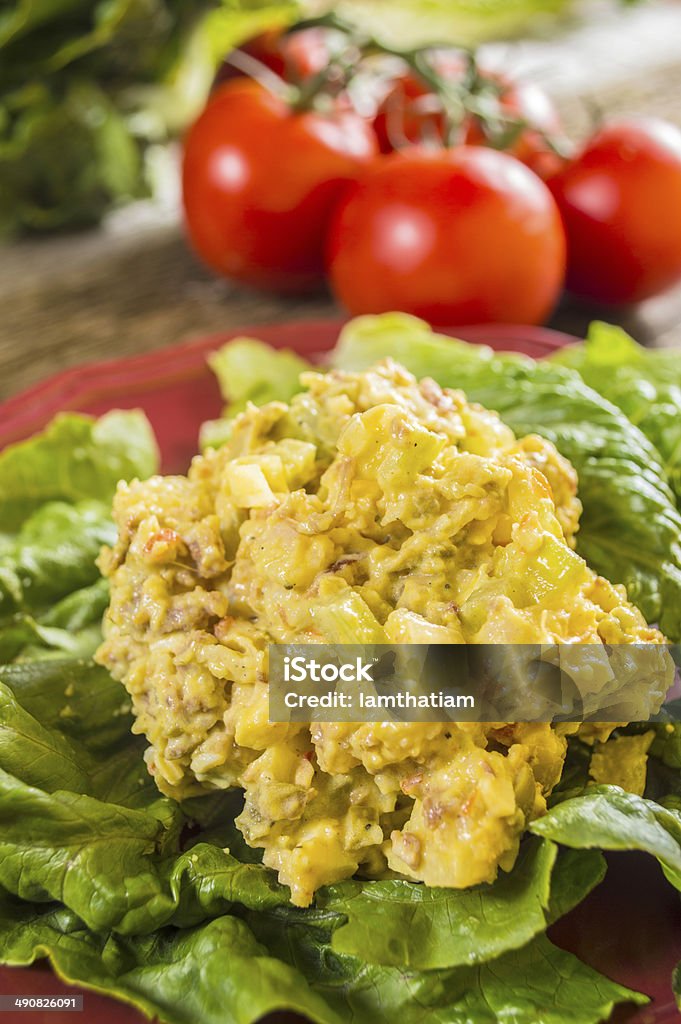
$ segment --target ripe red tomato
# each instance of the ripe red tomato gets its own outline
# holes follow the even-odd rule
[[[322,281],[324,240],[332,211],[345,187],[354,180],[376,153],[376,142],[369,125],[360,116],[343,109],[325,115],[312,111],[294,113],[286,103],[249,79],[238,79],[220,86],[186,137],[183,166],[183,199],[188,234],[199,256],[219,273],[254,286],[289,292],[305,291]]]
[[[373,120],[373,125],[381,152],[387,154],[398,148],[405,143],[415,144],[423,140],[429,132],[443,141],[445,129],[445,121],[443,113],[438,108],[437,103],[429,104],[426,98],[432,95],[423,81],[410,71],[406,70],[390,83]]]
[[[362,180],[349,189],[332,222],[326,256],[334,292],[352,314],[376,313],[400,309],[437,324],[496,322],[539,323],[548,315],[560,292],[564,273],[564,236],[557,208],[545,183],[513,157],[484,147],[461,146],[451,150],[429,151],[419,148],[378,159]]]
[[[563,163],[547,143],[545,137],[560,134],[561,126],[555,106],[543,89],[531,82],[517,82],[498,72],[478,66],[479,76],[497,93],[501,111],[509,116],[523,120],[528,125],[506,149],[545,179],[559,170]],[[443,141],[445,133],[445,118],[437,106],[436,98],[413,72],[407,70],[397,78],[381,103],[374,119],[374,127],[382,153],[389,153],[403,142],[417,143],[429,134]],[[465,61],[459,53],[443,51],[434,55],[433,64],[444,80],[461,81],[466,71]],[[472,145],[488,144],[480,118],[469,115],[462,127],[460,142]]]
[[[660,120],[619,120],[605,126],[589,140],[581,154],[549,182],[562,214],[568,239],[568,287],[577,294],[608,303],[636,302],[664,290],[681,278],[681,130]]]
[[[329,58],[328,30],[314,27],[287,34],[283,29],[270,29],[242,43],[237,49],[243,53],[254,58],[287,81],[303,81],[318,73],[327,65]],[[244,72],[231,63],[229,58],[224,61],[217,74],[216,79],[217,84],[242,76]]]
[[[506,151],[510,153],[529,166],[542,178],[547,179],[559,170],[563,162],[546,141],[547,137],[561,135],[561,123],[554,104],[545,91],[535,83],[530,82],[514,81],[501,74],[493,72],[483,72],[493,81],[497,82],[501,90],[500,103],[504,112],[523,121],[526,126]],[[485,137],[480,121],[473,117],[465,139],[468,144],[484,143]]]

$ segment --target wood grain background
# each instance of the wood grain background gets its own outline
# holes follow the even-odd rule
[[[327,294],[304,300],[286,300],[251,292],[215,279],[198,264],[184,243],[179,218],[174,171],[170,171],[170,194],[116,213],[97,231],[41,240],[28,240],[0,249],[0,400],[66,367],[103,358],[158,349],[207,332],[277,320],[320,317],[338,312]],[[558,37],[492,46],[490,56],[542,83],[554,96],[569,130],[580,137],[587,132],[596,109],[606,114],[641,113],[666,117],[681,125],[681,4],[676,0],[652,1],[630,9],[603,2],[583,4],[588,18],[563,29]],[[621,322],[644,344],[681,346],[681,293],[680,289],[630,310],[611,311],[563,300],[550,324],[579,335],[592,318],[600,317]],[[166,351],[159,358],[173,358]]]

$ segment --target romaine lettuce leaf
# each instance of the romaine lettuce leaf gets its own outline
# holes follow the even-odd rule
[[[649,853],[658,859],[667,878],[677,889],[681,890],[681,812],[624,791],[617,786],[591,786],[582,794],[563,801],[552,808],[547,814],[530,825],[531,831],[566,846],[578,849],[637,850]]]
[[[602,858],[557,859],[557,848],[551,844],[535,844],[530,840],[524,843],[513,872],[501,875],[495,883],[461,891],[432,888],[397,880],[370,882],[350,881],[326,888],[317,899],[318,907],[344,914],[347,922],[333,931],[331,944],[334,951],[362,958],[371,963],[408,969],[433,969],[489,961],[510,949],[519,948],[544,931],[554,916],[560,916],[577,903],[603,878],[605,867]]]
[[[116,534],[107,505],[99,501],[87,501],[72,505],[62,501],[50,501],[28,517],[24,525],[5,546],[0,558],[0,621],[12,612],[38,612],[46,610],[56,601],[73,595],[82,588],[95,584],[99,575],[95,562],[103,544],[113,544]]]
[[[380,317],[363,317],[348,323],[333,356],[334,365],[357,371],[391,355],[419,377],[431,376],[444,386],[462,389],[470,399],[496,411],[520,435],[536,432],[554,442],[559,451],[571,461],[579,474],[579,492],[584,508],[576,547],[593,568],[613,582],[626,584],[630,599],[637,604],[649,622],[656,622],[673,641],[681,637],[681,519],[660,456],[653,444],[619,409],[588,387],[575,371],[544,361],[539,362],[514,354],[495,355],[491,349],[438,336],[422,321],[398,313]]]
[[[367,964],[363,958],[334,953],[323,924],[317,928],[289,922],[283,946],[277,921],[269,914],[249,914],[246,919],[260,942],[302,972],[315,991],[319,992],[342,1019],[362,1024],[391,1024],[398,1020],[407,1024],[530,1024],[586,1024],[607,1019],[616,1003],[626,1001],[645,1003],[647,999],[610,981],[540,936],[523,947],[480,965],[458,967],[450,970],[421,972]]]
[[[97,935],[84,928],[77,916],[54,903],[42,908],[0,894],[0,961],[25,966],[47,955],[59,975],[69,982],[112,995],[172,1024],[253,1024],[262,1014],[276,1010],[294,1010],[317,1024],[395,1024],[501,1024],[594,1024],[608,1017],[616,1002],[646,1003],[647,999],[609,980],[542,938],[487,965],[421,973],[367,965],[358,959],[332,953],[322,929],[294,927],[284,932],[280,923],[265,915],[250,915],[248,922],[236,916],[222,916],[193,929],[164,929],[148,937]],[[258,938],[251,928],[257,922]]]
[[[0,50],[0,164],[3,176],[3,187],[0,191],[0,237],[17,233],[55,230],[66,226],[83,227],[97,223],[104,211],[115,203],[147,195],[148,187],[143,176],[142,142],[131,133],[126,115],[112,100],[108,89],[79,78],[50,86],[44,78],[28,79],[25,66],[36,58],[34,38],[30,35],[14,47],[16,60],[8,62],[6,51]],[[12,91],[2,90],[1,79],[6,76],[14,79]]]
[[[67,981],[95,991],[107,993],[138,1008],[147,1015],[175,1024],[251,1024],[273,1010],[296,1010],[318,1024],[343,1024],[343,1020],[330,1009],[325,1000],[313,992],[302,974],[265,950],[256,940],[243,920],[224,915],[196,929],[166,929],[148,936],[118,937],[94,934],[72,912],[52,903],[43,909],[34,904],[17,901],[0,893],[0,962],[25,966],[47,956],[58,975]]]
[[[289,907],[289,893],[262,864],[242,862],[222,847],[233,844],[230,832],[211,835],[211,802],[203,815],[202,830],[185,851],[179,844],[178,829],[191,811],[191,800],[183,809],[159,796],[144,768],[140,739],[129,734],[131,720],[120,684],[112,683],[104,669],[91,665],[56,661],[0,667],[0,886],[27,900],[59,899],[95,931],[112,930],[128,934],[152,931],[169,923],[187,925],[227,912],[235,904],[260,911],[268,909],[291,915],[307,915]],[[333,949],[360,955],[373,962],[430,969],[488,960],[526,943],[589,891],[603,876],[598,854],[559,855],[551,842],[531,839],[525,844],[516,869],[493,884],[469,891],[431,890],[410,882],[343,883],[322,892],[317,907],[334,934]],[[224,800],[219,797],[214,819],[224,812]]]
[[[60,501],[75,504],[89,498],[109,503],[119,479],[144,478],[157,471],[158,453],[151,425],[141,412],[114,411],[96,419],[76,413],[64,413],[57,416],[40,435],[5,448],[0,454],[0,522],[3,533],[15,533],[25,523],[26,519],[47,502]]]
[[[243,863],[199,835],[188,849],[181,850],[178,809],[152,791],[137,804],[127,791],[119,802],[109,787],[113,777],[142,779],[140,740],[129,735],[130,720],[119,688],[100,667],[39,662],[2,668],[0,759],[0,883],[6,894],[0,901],[0,961],[25,964],[44,954],[67,979],[113,994],[173,1022],[232,1020],[245,1024],[267,1010],[293,1008],[318,1022],[391,1022],[397,1013],[412,1024],[504,1021],[512,1009],[519,1023],[600,1020],[615,1002],[634,997],[541,939],[507,954],[580,900],[602,876],[600,854],[562,852],[556,861],[552,842],[529,840],[517,871],[471,893],[439,893],[435,915],[423,887],[408,883],[373,883],[364,894],[360,883],[344,883],[323,894],[318,908],[304,912],[290,906],[286,889],[262,865]],[[432,932],[418,962],[430,964],[494,959],[490,965],[421,972],[406,967],[369,965],[394,943],[404,944],[406,912],[413,930],[412,961],[430,920]],[[376,887],[391,889],[391,905],[377,915],[371,904]],[[357,950],[361,957],[337,952],[334,935],[342,936],[341,948]],[[207,807],[205,824],[224,809]]]
[[[288,890],[253,857],[244,858],[232,825],[220,825],[223,796],[207,799],[190,840],[183,831],[198,800],[180,807],[158,794],[142,762],[144,739],[132,736],[128,697],[104,670],[78,657],[41,659],[45,649],[62,651],[96,623],[107,594],[92,572],[95,551],[110,529],[105,511],[118,477],[152,472],[155,466],[147,428],[112,416],[105,425],[70,416],[35,440],[0,456],[0,503],[8,502],[0,550],[6,610],[0,624],[0,653],[16,644],[17,631],[28,636],[10,665],[0,666],[0,962],[24,964],[46,955],[69,981],[110,993],[174,1024],[249,1023],[273,1009],[292,1009],[321,1024],[392,1024],[397,1017],[410,1024],[592,1023],[608,1015],[615,1002],[645,999],[609,981],[552,945],[542,935],[548,923],[567,911],[599,881],[603,868],[601,855],[589,849],[557,851],[552,837],[527,839],[516,870],[470,892],[428,890],[411,882],[344,883],[321,892],[317,907],[303,911],[290,906]],[[669,870],[675,870],[673,856],[661,846]],[[660,808],[651,812],[659,825],[667,812]],[[254,385],[245,374],[241,398]]]
[[[0,455],[0,663],[56,656],[90,657],[100,640],[99,624],[108,599],[108,588],[94,562],[103,544],[113,543],[116,533],[110,514],[111,499],[119,479],[151,475],[157,468],[156,444],[148,420],[139,412],[115,412],[96,420],[77,414],[62,414],[40,435],[5,449]]]
[[[575,369],[589,386],[621,409],[655,446],[662,457],[663,465],[676,495],[677,501],[681,505],[681,359],[678,350],[648,350],[639,345],[620,328],[603,322],[594,322],[590,328],[585,342],[559,351],[553,358],[556,362]]]
[[[0,886],[29,901],[61,900],[94,929],[146,933],[175,920],[201,919],[223,913],[237,899],[249,906],[288,903],[288,893],[263,866],[243,864],[218,847],[197,843],[184,855],[179,847],[179,830],[187,819],[178,804],[161,797],[147,773],[142,757],[144,743],[130,734],[129,704],[119,683],[114,683],[102,668],[90,664],[51,661],[0,667]]]
[[[260,341],[249,338],[237,338],[226,344],[209,358],[210,365],[217,377],[222,395],[227,404],[222,420],[206,421],[201,428],[200,441],[201,448],[218,447],[228,439],[231,431],[230,419],[244,409],[250,401],[258,406],[274,400],[288,402],[300,389],[300,374],[311,367],[307,362],[291,351],[274,349]]]

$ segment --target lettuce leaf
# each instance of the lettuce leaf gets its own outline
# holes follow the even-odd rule
[[[178,805],[159,795],[144,767],[142,737],[132,736],[129,701],[121,685],[86,658],[64,655],[91,630],[93,640],[107,591],[94,570],[94,555],[111,530],[107,509],[118,477],[153,472],[156,461],[147,423],[132,414],[114,414],[97,423],[78,416],[64,417],[37,439],[0,454],[0,505],[6,504],[0,543],[0,657],[11,651],[12,664],[0,665],[0,962],[26,965],[45,955],[65,979],[112,995],[174,1024],[250,1023],[272,1009],[293,1010],[320,1024],[391,1024],[398,1016],[407,1024],[596,1023],[620,1001],[646,1001],[552,946],[543,935],[547,925],[580,901],[603,875],[603,857],[593,849],[558,849],[552,836],[527,837],[516,869],[493,884],[465,892],[432,890],[405,881],[346,882],[321,891],[316,907],[303,911],[290,906],[288,890],[242,844],[226,806],[229,794]],[[242,400],[254,392],[262,352],[254,362],[256,378],[237,375]],[[657,836],[669,870],[676,870],[673,857]],[[663,807],[649,813],[668,826]],[[267,398],[279,382],[270,376]]]
[[[166,141],[173,125],[184,125],[188,96],[196,93],[197,83],[186,75],[182,88],[167,79],[178,71],[178,57],[197,19],[211,4],[189,0],[108,0],[105,4],[84,0],[4,0],[0,7],[0,161],[4,183],[0,193],[0,234],[27,231],[45,231],[96,223],[110,207],[150,193],[151,161],[145,160],[150,142]],[[205,93],[199,77],[197,103],[208,93],[213,64],[192,51],[194,70],[205,68]]]
[[[64,413],[57,416],[43,432],[30,439],[7,447],[0,454],[0,523],[5,534],[18,531],[28,517],[47,502],[60,501],[74,504],[87,499],[95,499],[108,504],[119,480],[139,477],[143,479],[157,471],[158,452],[151,425],[141,412],[113,411],[97,419],[74,413]]]
[[[563,801],[552,808],[547,814],[530,825],[531,832],[567,846],[578,849],[637,850],[649,853],[658,859],[667,878],[677,889],[681,890],[681,811],[667,808],[614,786],[590,786],[583,794]]]
[[[260,341],[249,338],[237,338],[226,344],[209,358],[210,365],[217,377],[222,395],[227,405],[222,419],[207,422],[202,425],[200,436],[201,448],[218,447],[228,439],[231,431],[230,419],[246,408],[249,401],[258,406],[274,400],[288,402],[300,389],[300,374],[310,368],[310,364],[291,351],[274,349]]]
[[[129,732],[132,721],[122,688],[101,668],[90,663],[51,661],[0,668],[0,886],[27,901],[61,900],[93,929],[140,933],[152,931],[172,920],[194,920],[224,912],[236,898],[251,906],[288,903],[288,892],[260,865],[244,865],[219,848],[197,843],[184,855],[179,846],[179,831],[187,819],[178,804],[161,797],[147,773],[142,757],[144,743]]]
[[[55,230],[66,226],[83,227],[97,223],[104,211],[115,203],[147,195],[148,187],[143,176],[142,144],[130,131],[125,114],[112,101],[107,88],[79,79],[50,88],[44,79],[26,80],[23,67],[32,57],[30,36],[25,44],[14,48],[22,51],[22,56],[8,72],[16,74],[16,87],[0,96],[0,163],[3,175],[3,187],[0,191],[0,237],[16,233]],[[3,66],[3,54],[0,48],[0,70]]]
[[[662,462],[678,501],[681,506],[681,359],[677,350],[648,350],[639,345],[620,328],[603,322],[594,322],[590,328],[585,343],[560,350],[553,358],[556,363],[575,369],[589,386],[622,410],[656,447],[662,457]]]
[[[365,959],[334,953],[322,923],[318,928],[290,923],[286,930],[286,940],[282,945],[281,932],[269,914],[250,915],[246,917],[258,940],[304,974],[314,990],[322,994],[341,1019],[364,1024],[392,1024],[397,1020],[410,1024],[501,1024],[510,1020],[517,1024],[586,1024],[608,1018],[616,1002],[647,1002],[646,997],[619,986],[581,963],[573,955],[555,947],[542,935],[520,948],[484,964],[423,972],[366,964]]]
[[[107,993],[172,1023],[233,1021],[247,1024],[273,1009],[292,1009],[321,1024],[339,1024],[352,1016],[359,1024],[392,1023],[397,1012],[412,1024],[503,1021],[512,1011],[519,1024],[600,1020],[619,1001],[642,998],[598,975],[540,937],[547,924],[581,899],[603,876],[602,858],[596,852],[557,852],[552,841],[535,839],[525,844],[517,872],[469,893],[428,891],[410,882],[345,883],[323,892],[318,907],[304,912],[290,906],[287,889],[261,864],[243,862],[210,840],[210,828],[182,849],[183,811],[141,783],[144,772],[139,739],[129,734],[130,718],[118,684],[94,664],[53,661],[16,664],[0,669],[0,962],[25,965],[44,955],[65,979]],[[225,810],[223,796],[205,801],[203,820],[209,827]],[[407,915],[414,935],[409,960],[401,962]],[[416,971],[415,965],[460,964],[452,969]],[[394,966],[367,962],[383,958],[386,950]],[[377,914],[372,904],[387,904]]]
[[[129,734],[131,720],[119,686],[97,665],[51,661],[0,668],[0,886],[29,901],[60,900],[95,931],[112,930],[127,934],[148,932],[172,922],[185,925],[224,913],[234,905],[291,914],[288,892],[263,865],[243,862],[223,849],[233,836],[211,833],[210,800],[202,830],[186,851],[179,844],[178,833],[192,802],[182,809],[159,795],[145,771],[139,739]],[[603,876],[599,855],[559,856],[553,843],[533,839],[525,844],[516,869],[493,884],[465,892],[431,889],[403,881],[367,883],[347,882],[324,890],[317,905],[334,932],[333,949],[371,959],[375,963],[428,969],[489,960],[530,940],[590,890]],[[226,812],[220,799],[214,817]]]
[[[551,843],[536,844],[530,840],[523,844],[518,861],[510,874],[502,874],[495,884],[461,891],[425,887],[397,880],[361,883],[353,881],[326,888],[317,901],[317,906],[346,916],[345,923],[334,930],[331,942],[334,951],[363,958],[371,963],[410,969],[431,969],[471,964],[492,960],[511,949],[522,947],[537,935],[543,933],[554,916],[560,916],[577,903],[603,878],[605,868],[601,857],[571,859],[557,856],[557,848]]]
[[[293,1010],[320,1024],[342,1024],[343,1019],[334,1013],[323,998],[313,992],[303,976],[259,945],[245,923],[236,917],[222,916],[199,928],[187,930],[166,929],[149,936],[125,938],[96,934],[84,927],[75,914],[53,904],[43,910],[31,904],[0,897],[0,961],[16,965],[27,965],[47,956],[58,975],[66,981],[113,996],[171,1024],[251,1024],[265,1014],[277,1010]]]
[[[0,559],[0,618],[12,612],[42,611],[48,609],[53,602],[69,596],[74,601],[73,593],[95,584],[99,575],[95,562],[102,545],[112,543],[116,536],[109,509],[103,502],[80,502],[74,505],[56,501],[47,503],[29,517],[12,539],[8,538]],[[52,611],[50,624],[57,624],[63,612],[62,608],[59,613]]]
[[[222,916],[192,929],[164,929],[149,937],[97,935],[84,928],[76,915],[52,903],[43,909],[0,895],[0,961],[25,966],[46,955],[62,979],[114,996],[172,1024],[251,1024],[267,1012],[292,1009],[317,1024],[392,1024],[397,1018],[408,1024],[493,1024],[511,1020],[519,1024],[594,1024],[608,1017],[616,1002],[646,1003],[646,998],[606,979],[543,937],[487,966],[421,973],[367,966],[361,960],[332,954],[322,930],[296,927],[285,933],[265,915],[251,915],[248,922],[236,916]],[[259,925],[257,938],[250,926],[256,920]]]
[[[28,660],[45,657],[90,657],[100,640],[100,621],[108,600],[108,589],[94,562],[103,544],[113,543],[116,533],[110,514],[111,500],[118,480],[147,476],[157,470],[157,448],[148,420],[139,412],[112,412],[98,420],[77,414],[61,414],[40,435],[5,449],[0,457],[0,665],[21,658]]]
[[[380,317],[363,317],[350,322],[343,331],[333,358],[334,366],[360,371],[382,358],[393,357],[419,377],[432,376],[442,385],[462,389],[470,399],[495,410],[519,435],[536,432],[550,440],[574,464],[579,476],[579,491],[584,509],[576,547],[593,568],[613,582],[626,584],[630,599],[637,604],[649,622],[656,622],[673,641],[681,637],[681,520],[660,455],[652,443],[619,409],[586,385],[575,370],[513,354],[497,355],[484,346],[471,345],[437,335],[422,321],[398,313]]]

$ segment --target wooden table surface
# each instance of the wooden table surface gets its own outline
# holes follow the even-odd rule
[[[276,321],[338,314],[328,294],[295,301],[254,293],[215,279],[196,262],[183,241],[172,172],[169,194],[114,214],[99,231],[39,240],[28,240],[0,249],[0,400],[66,367],[105,358],[157,349],[209,332]],[[640,113],[661,115],[681,124],[681,5],[678,0],[652,0],[635,8],[619,8],[610,3],[588,2],[588,19],[563,29],[557,38],[496,45],[490,56],[542,83],[553,95],[571,132],[582,136],[588,129],[595,107],[607,114]],[[680,289],[632,309],[615,312],[563,300],[550,325],[580,335],[594,316],[620,322],[639,340],[650,345],[681,345],[681,293]],[[172,353],[162,352],[159,359],[172,359]]]

